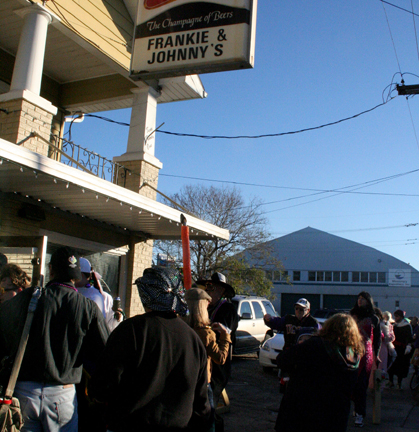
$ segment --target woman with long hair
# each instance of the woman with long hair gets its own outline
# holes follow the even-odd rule
[[[327,320],[317,335],[280,353],[277,360],[279,367],[287,369],[290,373],[290,379],[281,403],[275,429],[282,432],[301,432],[313,429],[314,424],[318,430],[324,431],[343,432],[347,431],[347,424],[350,410],[351,396],[356,381],[358,364],[364,352],[364,345],[356,323],[350,315],[339,312]]]
[[[381,344],[381,335],[380,322],[379,318],[375,315],[373,299],[371,295],[367,292],[363,291],[358,294],[358,298],[350,313],[356,321],[360,332],[362,336],[365,349],[365,353],[361,360],[358,371],[358,377],[353,395],[355,416],[355,426],[359,427],[363,427],[366,414],[366,400],[369,380],[373,365],[374,358],[379,359],[378,355]]]
[[[189,325],[193,328],[200,338],[206,349],[208,357],[207,374],[208,372],[208,397],[214,414],[215,409],[213,402],[212,392],[210,384],[211,380],[212,362],[223,365],[225,363],[229,354],[231,339],[228,329],[220,323],[211,323],[208,312],[208,306],[211,301],[211,297],[203,290],[199,288],[191,288],[186,292],[185,296],[190,314],[185,318]],[[221,333],[218,342],[214,331]],[[215,430],[213,420],[210,431]]]

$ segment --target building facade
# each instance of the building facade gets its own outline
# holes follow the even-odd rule
[[[367,291],[372,295],[375,305],[382,310],[393,312],[398,309],[405,310],[408,316],[419,315],[419,272],[408,264],[376,249],[309,227],[268,242],[271,252],[283,264],[284,272],[268,271],[268,275],[273,281],[274,306],[281,315],[292,313],[294,302],[303,296],[310,301],[312,311],[322,308],[349,309],[353,307],[360,291]]]
[[[205,98],[206,94],[198,76],[183,76],[147,82],[130,78],[130,64],[137,0],[64,0],[56,1],[28,0],[1,0],[0,7],[0,251],[9,256],[11,262],[23,263],[26,269],[31,265],[34,281],[48,280],[47,265],[49,255],[60,245],[73,246],[92,262],[95,268],[109,284],[112,295],[121,297],[127,317],[143,311],[134,282],[152,262],[153,239],[181,239],[181,213],[156,201],[159,172],[163,165],[154,155],[157,104]],[[115,154],[112,161],[100,157],[100,142],[94,142],[86,149],[64,140],[65,120],[83,121],[84,115],[124,108],[132,108],[128,142],[114,141]],[[187,214],[192,239],[228,238],[228,232]]]

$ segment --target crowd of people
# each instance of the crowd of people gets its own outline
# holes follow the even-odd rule
[[[126,432],[140,430],[146,432],[214,431],[222,430],[223,422],[214,412],[230,375],[232,346],[238,322],[237,314],[230,300],[235,294],[233,287],[227,283],[224,274],[214,273],[211,278],[197,281],[197,286],[186,293],[180,273],[176,269],[154,267],[145,270],[143,276],[134,281],[146,313],[124,320],[122,309],[109,308],[111,303],[101,288],[99,275],[93,271],[90,262],[70,247],[61,247],[52,254],[49,266],[50,282],[41,290],[14,393],[20,402],[24,423],[21,431],[98,431]],[[0,308],[0,359],[13,359],[16,354],[31,299],[36,288],[30,285],[30,278],[17,266],[5,262],[0,274],[2,294]],[[0,384],[4,388],[8,385],[3,374]]]
[[[236,293],[223,274],[216,272],[210,278],[198,280],[193,288],[186,291],[180,273],[174,268],[151,267],[145,270],[143,276],[134,281],[146,313],[125,319],[122,309],[114,306],[112,297],[103,291],[98,273],[94,272],[89,261],[70,247],[61,247],[53,253],[49,264],[50,281],[41,291],[14,394],[20,401],[24,422],[22,432],[51,431],[127,432],[140,430],[144,432],[216,432],[223,430],[223,420],[215,411],[231,374],[232,347],[239,318],[231,299]],[[294,304],[294,313],[280,317],[264,315],[266,326],[284,333],[285,346],[277,358],[280,375],[280,390],[283,394],[275,427],[276,431],[303,431],[315,424],[318,430],[340,432],[346,431],[353,403],[354,426],[363,427],[365,418],[367,393],[373,370],[377,368],[389,373],[388,387],[402,388],[402,382],[407,376],[413,352],[419,353],[419,326],[417,317],[406,318],[404,311],[384,312],[375,307],[371,295],[363,290],[349,313],[336,313],[321,326],[310,314],[310,302],[303,297]],[[0,254],[0,359],[14,359],[35,287],[31,287],[31,279],[18,265],[8,263]],[[0,386],[7,385],[2,374]]]
[[[284,348],[277,358],[282,387],[285,375],[287,378],[275,428],[279,432],[307,430],[315,423],[318,430],[340,432],[346,431],[352,404],[355,427],[363,427],[366,414],[368,384],[374,382],[372,372],[378,368],[384,372],[388,372],[389,379],[387,388],[394,388],[394,375],[398,378],[397,388],[402,390],[402,380],[407,377],[413,352],[419,361],[419,326],[417,317],[406,318],[403,310],[394,311],[394,321],[391,313],[387,311],[383,312],[375,306],[371,295],[364,291],[358,294],[357,301],[349,313],[337,313],[327,320],[321,328],[310,314],[310,303],[305,299],[298,300],[294,306],[296,314],[278,318],[265,315],[265,323],[270,327],[284,332]],[[303,337],[310,340],[302,341]],[[316,398],[311,397],[316,392]]]

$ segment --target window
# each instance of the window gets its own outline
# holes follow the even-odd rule
[[[242,301],[240,313],[241,317],[244,313],[249,313],[252,318],[253,316],[251,308],[250,303],[246,301],[244,301],[243,303]]]
[[[373,272],[370,272],[369,275],[369,282],[372,283],[376,283],[377,281],[377,273]]]
[[[378,283],[385,283],[386,281],[386,273],[384,272],[378,272]]]
[[[264,315],[261,305],[256,301],[252,301],[253,308],[255,313],[255,318],[258,319],[262,319]]]
[[[341,272],[339,271],[308,271],[308,281],[327,282],[349,282],[349,272],[345,271]],[[359,272],[353,272],[358,274],[358,278],[357,282],[359,282]],[[297,272],[294,272],[294,276],[295,274]]]
[[[274,273],[272,274],[274,274],[273,278],[275,278],[272,280],[279,281],[281,280],[281,272],[279,271],[274,271]]]
[[[293,281],[300,281],[301,279],[301,272],[299,271],[293,271]]]
[[[265,308],[267,314],[269,314],[274,317],[277,316],[276,312],[273,308],[270,302],[268,301],[262,301],[263,304]]]
[[[361,272],[361,282],[364,283],[368,283],[368,272]]]
[[[271,281],[276,279],[272,279],[273,277],[272,271],[267,270],[266,272],[265,270],[265,277],[269,280]]]
[[[356,283],[360,282],[360,273],[358,272],[352,272],[352,282]]]

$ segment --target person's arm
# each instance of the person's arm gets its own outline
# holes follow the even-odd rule
[[[274,330],[281,331],[285,330],[285,318],[287,317],[280,317],[282,318],[276,317],[272,317],[271,315],[267,314],[264,317],[264,321],[267,326]]]
[[[207,354],[211,359],[214,363],[222,365],[225,363],[228,357],[231,340],[230,336],[226,330],[225,327],[218,323],[214,323],[212,328],[220,333],[220,337],[217,343],[216,336],[214,331],[208,332],[206,334],[206,341],[205,346]]]

